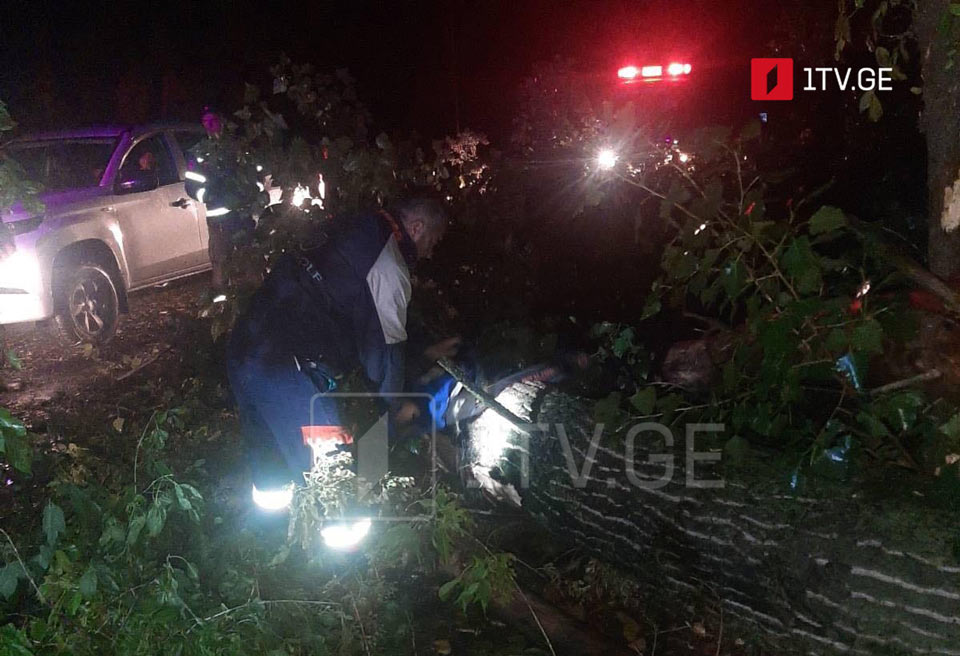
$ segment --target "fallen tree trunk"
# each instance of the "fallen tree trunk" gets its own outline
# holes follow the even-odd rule
[[[467,428],[463,465],[490,491],[519,501],[525,510],[556,531],[569,536],[600,557],[635,575],[642,588],[662,603],[687,606],[692,595],[709,594],[721,602],[725,618],[755,630],[776,653],[927,654],[960,655],[960,564],[957,557],[960,523],[957,514],[928,509],[916,495],[877,499],[860,490],[826,496],[798,496],[772,476],[749,483],[728,481],[721,487],[699,487],[687,481],[691,475],[701,482],[718,474],[701,460],[692,472],[684,448],[685,436],[676,436],[680,450],[673,453],[672,476],[661,486],[668,468],[660,446],[651,444],[651,430],[637,436],[632,458],[624,432],[595,439],[588,403],[532,382],[510,387],[497,397],[509,412],[540,426],[527,436],[493,412],[485,412]]]

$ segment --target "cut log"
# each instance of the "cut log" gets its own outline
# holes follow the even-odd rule
[[[861,489],[827,496],[799,496],[773,477],[748,483],[729,480],[720,487],[700,487],[687,481],[692,475],[698,482],[719,475],[701,460],[688,468],[684,434],[676,437],[679,453],[672,453],[673,475],[663,484],[668,467],[648,431],[637,436],[632,458],[623,432],[595,437],[589,403],[532,382],[510,387],[496,398],[508,411],[541,427],[527,437],[494,412],[483,413],[467,429],[462,463],[480,479],[516,488],[523,508],[551,528],[634,576],[653,601],[684,608],[694,595],[709,595],[722,604],[724,620],[759,636],[774,653],[933,654],[960,656],[960,564],[955,553],[960,535],[959,515],[926,507],[920,497],[876,500]]]

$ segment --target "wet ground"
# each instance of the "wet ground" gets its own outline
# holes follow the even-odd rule
[[[189,347],[192,340],[204,338],[203,327],[196,317],[209,289],[209,274],[205,274],[131,294],[128,314],[122,315],[116,335],[108,344],[98,348],[80,345],[66,346],[59,341],[54,326],[45,323],[5,326],[5,350],[11,350],[20,364],[20,370],[7,366],[0,371],[0,407],[7,407],[35,430],[41,429],[51,413],[86,404],[107,405],[118,401],[127,393],[147,380],[175,381],[182,374],[183,364],[196,352]]]

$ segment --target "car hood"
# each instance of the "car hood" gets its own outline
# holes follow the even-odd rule
[[[2,213],[2,223],[11,223],[32,218],[41,215],[51,217],[66,213],[70,213],[100,204],[103,197],[110,195],[110,190],[105,187],[92,187],[87,189],[69,190],[53,193],[43,193],[38,196],[38,200],[43,203],[43,209],[31,211],[25,209],[21,203],[17,203],[10,210]]]

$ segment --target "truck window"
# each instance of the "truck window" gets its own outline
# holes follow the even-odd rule
[[[128,153],[121,168],[120,176],[121,180],[133,178],[145,171],[156,171],[160,186],[172,184],[178,181],[178,177],[174,161],[164,140],[160,135],[155,135],[141,141]]]

